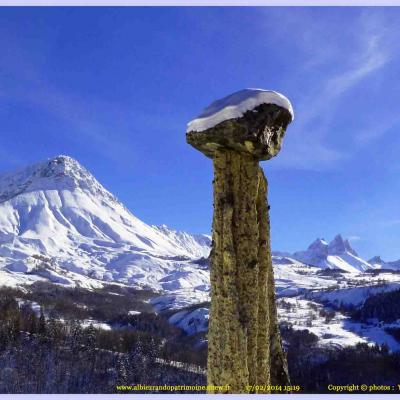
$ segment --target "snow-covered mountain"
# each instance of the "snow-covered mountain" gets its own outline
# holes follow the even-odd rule
[[[400,270],[400,259],[395,261],[389,261],[387,262],[383,260],[380,256],[375,256],[368,261],[374,268],[383,269]]]
[[[134,216],[84,168],[75,160],[66,156],[59,156],[50,160],[33,165],[16,172],[0,176],[0,284],[11,277],[7,275],[11,272],[27,273],[26,279],[33,279],[39,275],[35,272],[41,271],[40,279],[49,279],[59,283],[63,275],[63,282],[73,284],[82,280],[82,276],[99,281],[114,281],[134,285],[144,286],[159,290],[171,287],[193,287],[206,285],[208,278],[190,260],[207,256],[209,251],[210,238],[205,235],[192,236],[186,233],[173,231],[164,226],[160,227],[149,226]],[[41,256],[51,260],[52,272],[49,277],[50,265],[48,261],[45,278],[37,263]]]
[[[359,257],[356,251],[351,246],[348,240],[343,239],[339,233],[329,244],[323,239],[317,239],[310,245],[306,251],[299,251],[293,254],[293,258],[304,263],[322,268],[337,269],[343,270],[349,272],[354,272],[365,271],[373,267],[371,264]]]
[[[183,248],[187,250],[190,255],[197,257],[208,257],[210,252],[211,242],[211,236],[204,234],[190,234],[186,232],[174,230],[168,227],[164,224],[158,226],[154,225],[152,227],[166,236],[173,242]]]
[[[83,167],[74,159],[63,155],[13,173],[0,176],[0,285],[26,287],[37,281],[49,282],[65,286],[78,286],[89,289],[105,287],[109,283],[149,288],[158,292],[150,301],[157,312],[168,310],[169,321],[190,334],[207,331],[208,325],[208,306],[210,286],[207,260],[212,239],[207,235],[193,235],[171,229],[165,226],[149,226],[134,216]],[[399,261],[388,263],[376,257],[368,262],[360,258],[348,242],[338,235],[329,243],[320,238],[314,241],[307,250],[291,254],[284,252],[273,252],[273,258],[279,318],[290,323],[297,329],[307,328],[318,335],[324,343],[336,345],[352,344],[359,341],[388,343],[392,348],[397,349],[382,327],[350,323],[348,317],[340,312],[341,305],[360,306],[370,295],[400,289]],[[326,306],[339,308],[335,318],[328,325],[322,315]]]

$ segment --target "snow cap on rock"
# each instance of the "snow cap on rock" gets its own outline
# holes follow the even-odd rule
[[[203,111],[199,117],[189,122],[186,134],[187,142],[208,157],[213,158],[216,150],[231,150],[249,155],[259,160],[267,160],[277,155],[280,150],[283,138],[287,127],[294,117],[292,105],[288,99],[278,92],[260,89],[244,89],[214,102]]]
[[[245,112],[253,110],[262,104],[273,104],[279,106],[288,110],[293,121],[294,113],[293,108],[289,100],[285,96],[278,92],[270,90],[248,88],[233,93],[221,99],[215,101],[205,108],[201,114],[195,119],[189,122],[187,128],[187,132],[201,132],[213,127],[222,122],[230,119],[239,118],[243,116]]]

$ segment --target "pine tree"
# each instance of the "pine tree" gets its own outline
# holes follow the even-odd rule
[[[43,309],[41,306],[40,311],[40,315],[38,323],[37,333],[42,337],[45,337],[47,333],[47,329],[45,316],[44,315]]]
[[[29,314],[28,321],[28,331],[32,334],[33,334],[37,333],[38,327],[38,323],[36,315],[33,312]]]
[[[87,350],[92,351],[95,349],[96,345],[96,339],[97,335],[96,334],[97,332],[95,328],[91,322],[89,326],[85,331],[85,336],[84,334],[85,341],[85,345],[87,349]]]
[[[117,360],[117,368],[116,366],[117,372],[117,377],[116,382],[117,380],[117,385],[127,385],[129,384],[128,377],[128,361],[126,356],[124,355],[120,355]]]

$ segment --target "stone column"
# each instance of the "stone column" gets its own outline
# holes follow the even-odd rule
[[[214,210],[212,234],[213,241],[211,255],[211,304],[208,337],[208,356],[207,385],[229,385],[228,393],[269,392],[267,388],[255,388],[255,386],[284,385],[289,383],[285,354],[282,348],[276,313],[273,273],[270,244],[269,207],[267,203],[267,182],[259,163],[276,155],[279,151],[286,128],[292,119],[292,114],[285,108],[272,103],[260,103],[237,118],[225,120],[205,130],[187,132],[187,142],[214,160]]]

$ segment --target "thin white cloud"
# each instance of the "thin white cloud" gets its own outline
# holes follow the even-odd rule
[[[389,52],[383,47],[384,38],[375,34],[368,38],[362,31],[359,33],[356,27],[355,30],[359,36],[357,48],[353,50],[352,56],[339,49],[333,49],[331,55],[332,61],[336,59],[336,63],[340,64],[344,57],[349,66],[343,69],[340,73],[327,75],[322,79],[323,83],[319,89],[319,94],[311,109],[308,106],[312,100],[309,95],[302,106],[311,110],[305,116],[303,123],[308,123],[315,118],[324,115],[332,114],[332,110],[337,104],[341,97],[371,74],[383,68],[390,60]]]
[[[370,143],[375,140],[377,140],[387,134],[387,132],[396,126],[400,124],[400,115],[390,116],[391,117],[383,118],[378,121],[368,121],[368,124],[354,134],[354,142],[359,145],[366,145]]]
[[[357,235],[350,235],[352,236],[348,236],[347,239],[352,242],[356,241],[360,241],[361,239],[361,237]]]
[[[323,42],[332,34],[337,39],[339,26],[328,24],[323,20],[311,25],[306,15],[301,15],[303,21],[300,38],[297,44],[300,51],[312,55],[305,63],[305,68],[301,68],[297,79],[302,80],[304,75],[316,76],[316,80],[301,90],[299,98],[294,106],[297,118],[293,125],[288,128],[288,136],[283,150],[274,163],[274,166],[317,170],[334,167],[338,162],[351,158],[351,149],[347,144],[344,150],[330,144],[330,137],[333,127],[333,119],[337,117],[336,112],[343,97],[373,74],[381,71],[392,59],[392,49],[386,45],[388,30],[378,31],[376,18],[367,13],[361,13],[349,30],[352,41],[351,51],[340,47],[333,40],[334,45],[330,46]],[[323,56],[318,55],[318,51],[310,52],[313,47],[317,49],[322,48]],[[294,26],[293,14],[288,24]],[[323,38],[315,34],[322,32]],[[280,14],[283,19],[285,14]]]
[[[383,53],[376,53],[372,54],[369,54],[367,58],[354,67],[337,76],[332,78],[327,81],[325,92],[332,98],[337,98],[343,94],[369,75],[385,66],[389,59],[387,55]]]

